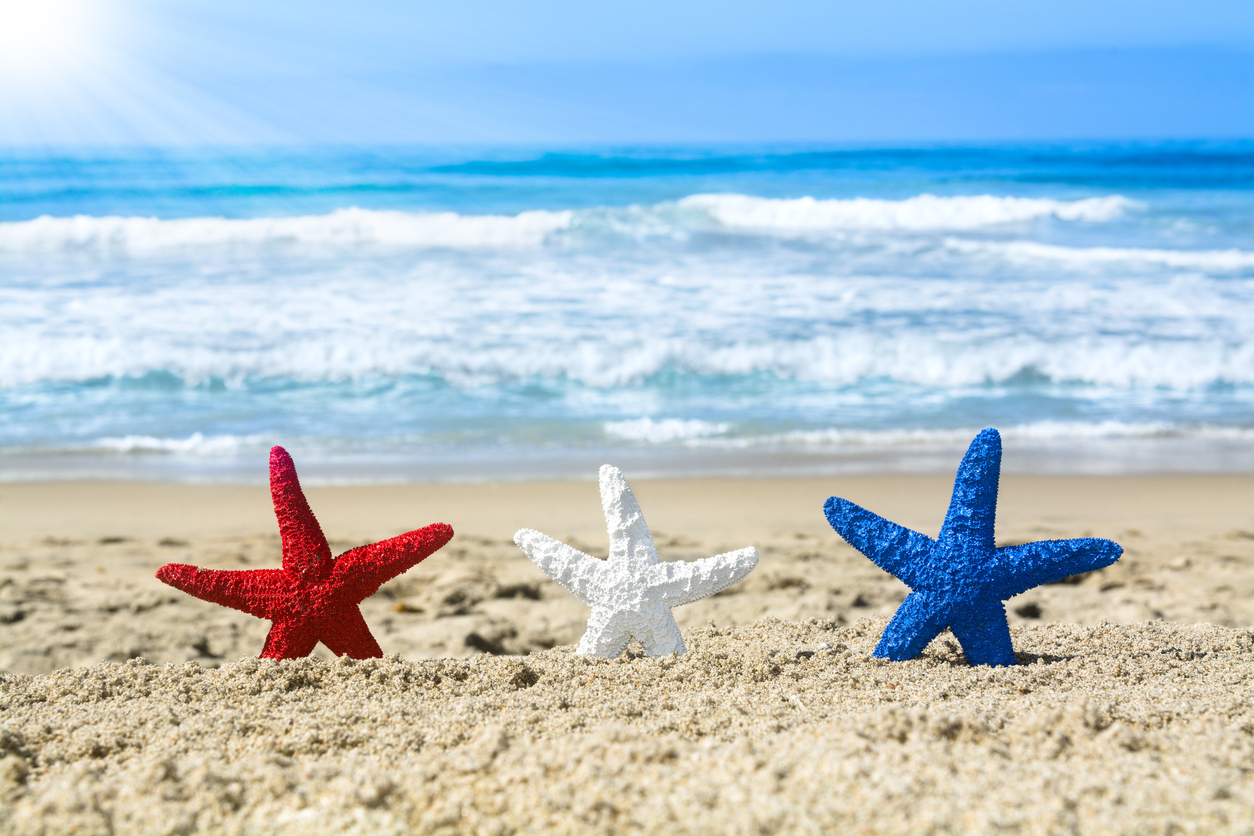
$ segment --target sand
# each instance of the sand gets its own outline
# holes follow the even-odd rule
[[[278,565],[278,542],[265,488],[106,483],[0,484],[0,794],[3,832],[442,832],[1254,832],[1254,476],[1004,477],[999,514],[999,542],[1086,535],[1116,538],[1127,550],[1119,564],[1075,581],[1032,590],[1008,604],[1020,667],[969,668],[951,637],[942,635],[918,661],[888,664],[869,656],[881,629],[907,590],[840,541],[821,517],[822,500],[837,493],[926,532],[938,530],[948,498],[948,477],[885,476],[816,480],[632,481],[665,559],[692,559],[746,545],[758,546],[762,563],[746,582],[713,598],[675,610],[691,652],[678,658],[589,660],[571,654],[588,611],[531,565],[509,541],[514,529],[529,525],[603,555],[606,541],[594,482],[310,489],[310,501],[337,551],[437,520],[459,531],[452,544],[366,602],[362,610],[389,659],[363,662],[320,657],[290,662],[256,661],[267,623],[189,598],[154,581],[151,573],[165,561],[244,569]]]

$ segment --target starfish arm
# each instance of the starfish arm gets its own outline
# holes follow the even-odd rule
[[[610,543],[609,564],[625,562],[632,566],[641,568],[658,564],[658,555],[646,522],[638,503],[622,472],[618,468],[605,464],[599,471],[599,485]]]
[[[273,505],[279,525],[283,548],[282,564],[284,569],[313,580],[323,580],[332,567],[332,554],[327,541],[301,489],[292,458],[283,447],[274,446],[270,455],[270,480]]]
[[[608,608],[594,607],[587,624],[587,628],[579,643],[576,652],[580,655],[598,656],[611,659],[619,657],[627,647],[632,636],[626,613],[613,611]]]
[[[202,600],[237,609],[263,619],[272,620],[283,617],[291,608],[292,594],[288,591],[293,582],[292,576],[283,569],[238,570],[211,570],[184,564],[168,564],[158,569],[156,579]]]
[[[636,623],[632,632],[640,642],[647,655],[654,657],[664,656],[671,653],[682,654],[686,652],[686,647],[680,630],[668,606],[662,606],[642,611],[637,614]]]
[[[308,623],[298,623],[290,621],[276,621],[269,632],[260,657],[273,659],[296,658],[308,656],[314,649],[318,641],[317,634]]]
[[[347,656],[354,659],[381,658],[383,654],[364,619],[357,605],[343,607],[337,614],[335,620],[327,619],[322,620],[319,637],[323,644],[338,656]]]
[[[830,524],[839,535],[878,566],[901,580],[913,589],[917,589],[927,568],[929,555],[936,544],[930,537],[887,520],[849,501],[836,497],[830,497],[825,504],[824,512]]]
[[[1004,606],[1000,600],[991,600],[964,607],[960,615],[956,616],[950,625],[951,630],[961,645],[969,663],[975,665],[1010,666],[1016,663]]]
[[[650,569],[648,575],[648,587],[651,593],[660,593],[666,607],[679,606],[708,597],[740,581],[754,569],[758,562],[758,555],[755,548],[746,548],[691,562],[683,561],[662,562]]]
[[[933,639],[947,627],[948,607],[925,594],[915,592],[909,595],[902,604],[885,630],[873,654],[877,657],[900,661],[912,659],[919,655]]]
[[[390,539],[352,549],[336,559],[332,573],[333,581],[339,583],[359,601],[374,594],[383,583],[407,571],[447,544],[454,534],[452,528],[441,522]]]
[[[1057,582],[1067,577],[1102,568],[1114,563],[1122,555],[1122,547],[1113,541],[1096,538],[1040,541],[997,549],[995,554],[996,588],[994,592],[999,599],[1005,600],[1040,585]]]
[[[990,428],[982,431],[972,442],[959,467],[955,480],[952,498],[938,540],[943,548],[958,549],[967,554],[986,554],[994,549],[994,532],[1002,447],[999,432]]]
[[[586,604],[592,607],[600,585],[599,581],[606,568],[606,563],[537,531],[523,528],[516,533],[514,541],[540,569]]]

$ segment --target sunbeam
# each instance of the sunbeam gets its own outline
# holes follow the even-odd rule
[[[7,84],[36,84],[47,77],[85,67],[91,63],[94,50],[94,36],[100,33],[105,24],[98,7],[81,0],[0,0],[0,78]]]

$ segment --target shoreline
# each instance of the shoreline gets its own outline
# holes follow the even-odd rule
[[[831,446],[736,446],[704,445],[651,446],[595,445],[583,447],[470,447],[453,449],[335,452],[297,441],[286,446],[296,460],[305,485],[487,484],[496,482],[573,481],[593,480],[600,465],[611,462],[633,478],[668,479],[838,478],[846,476],[892,474],[951,474],[977,431],[956,431],[945,441],[904,440],[891,443],[846,444]],[[1229,473],[1254,475],[1254,439],[1249,428],[1239,428],[1224,436],[1177,436],[1087,437],[1043,439],[1009,433],[1006,437],[1002,473],[1028,475],[1132,475]],[[0,483],[96,480],[162,482],[185,484],[265,484],[268,446],[262,444],[232,453],[212,456],[164,452],[46,452],[0,451]]]

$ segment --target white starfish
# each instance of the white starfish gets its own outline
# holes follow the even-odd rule
[[[578,654],[617,658],[634,635],[651,657],[685,652],[686,648],[670,609],[714,594],[746,577],[758,563],[756,548],[746,548],[693,562],[661,562],[641,510],[620,469],[605,464],[599,471],[600,489],[610,542],[609,560],[602,561],[530,528],[517,531],[514,541],[540,569],[592,608],[587,629],[577,648]]]

